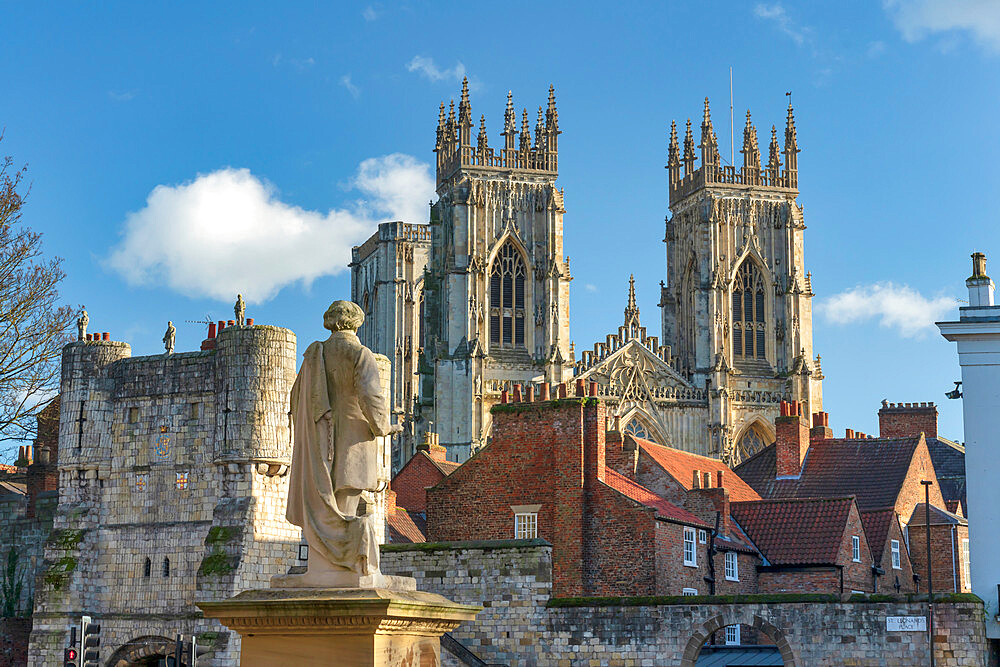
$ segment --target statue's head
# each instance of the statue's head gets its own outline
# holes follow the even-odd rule
[[[324,315],[324,327],[331,331],[342,331],[346,330],[355,331],[361,326],[364,321],[364,313],[359,305],[353,302],[344,300],[339,300],[332,303]]]

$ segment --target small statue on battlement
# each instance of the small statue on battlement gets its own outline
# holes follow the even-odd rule
[[[78,332],[78,340],[81,341],[85,339],[89,322],[89,317],[84,305],[81,309],[81,314],[77,320]]]
[[[165,334],[163,338],[163,342],[165,346],[166,354],[168,355],[172,354],[174,350],[176,330],[171,321],[168,321],[168,325]]]
[[[327,340],[313,342],[307,349],[290,398],[294,436],[286,515],[289,522],[300,527],[309,546],[308,571],[304,574],[291,574],[272,578],[272,587],[392,587],[400,584],[379,572],[379,531],[373,512],[377,494],[384,492],[384,484],[380,479],[380,456],[386,436],[401,432],[402,427],[391,423],[387,397],[383,391],[375,355],[361,343],[356,333],[364,320],[362,308],[350,301],[335,301],[324,314],[324,326],[332,333]]]
[[[245,325],[245,318],[246,304],[241,294],[238,294],[234,309],[236,325],[241,326]]]

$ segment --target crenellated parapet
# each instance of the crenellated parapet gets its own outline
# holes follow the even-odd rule
[[[701,164],[696,166],[697,160],[690,119],[688,119],[682,152],[677,133],[676,123],[672,121],[668,152],[669,194],[671,205],[704,187],[719,185],[749,188],[765,188],[794,193],[798,193],[797,164],[798,149],[793,108],[789,103],[786,121],[783,162],[779,157],[776,127],[772,127],[772,134],[767,165],[763,165],[756,130],[748,110],[743,137],[743,166],[721,164],[717,138],[712,124],[708,99],[706,97],[701,128],[700,154]]]
[[[550,86],[546,109],[539,107],[533,138],[527,108],[522,109],[521,124],[518,132],[512,95],[509,91],[504,120],[503,147],[489,147],[485,116],[481,115],[476,144],[471,141],[472,116],[467,77],[463,82],[457,120],[453,99],[446,117],[443,101],[440,106],[435,148],[437,159],[437,181],[439,185],[460,168],[482,168],[490,170],[511,170],[542,173],[554,175],[558,172],[558,115],[555,101],[554,88]]]

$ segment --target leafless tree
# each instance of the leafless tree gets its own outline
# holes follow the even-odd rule
[[[57,287],[64,277],[60,258],[43,257],[41,236],[22,223],[21,216],[28,188],[23,181],[27,168],[14,169],[12,157],[7,156],[0,162],[0,452],[5,458],[18,443],[31,440],[35,436],[37,414],[58,391],[62,346],[70,340],[68,333],[75,314],[74,309],[60,304]]]

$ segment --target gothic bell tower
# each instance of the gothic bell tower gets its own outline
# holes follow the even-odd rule
[[[569,258],[563,255],[563,192],[557,188],[559,127],[554,92],[550,86],[547,107],[539,107],[533,137],[527,110],[523,110],[519,132],[512,97],[508,93],[501,147],[489,147],[485,116],[481,116],[476,142],[472,142],[473,123],[467,80],[463,82],[457,117],[453,100],[446,117],[444,103],[440,108],[435,147],[438,201],[432,206],[430,220],[432,238],[431,257],[425,278],[425,342],[421,396],[433,397],[433,409],[427,415],[453,460],[463,460],[486,443],[491,427],[489,408],[499,401],[501,389],[511,384],[539,380],[556,383],[569,379],[573,371],[569,351]]]
[[[811,274],[805,271],[803,210],[798,203],[797,139],[793,109],[789,103],[782,148],[773,125],[767,162],[762,165],[757,133],[748,110],[743,136],[742,167],[722,164],[706,98],[699,144],[695,145],[689,118],[681,148],[676,127],[672,122],[668,154],[669,208],[665,237],[668,280],[661,293],[664,342],[673,346],[678,368],[692,383],[709,388],[710,436],[716,454],[735,464],[774,440],[773,423],[781,400],[798,400],[803,406],[803,415],[822,410],[820,357],[813,357]]]

